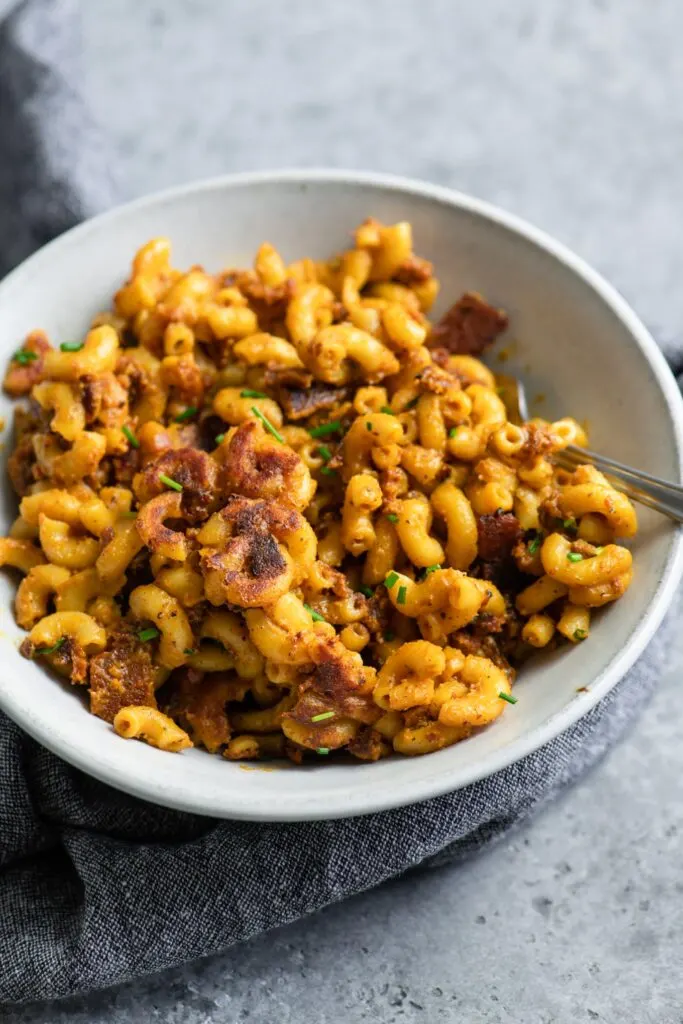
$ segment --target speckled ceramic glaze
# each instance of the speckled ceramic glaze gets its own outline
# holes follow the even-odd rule
[[[80,335],[93,314],[109,305],[137,247],[155,234],[171,237],[177,266],[200,262],[209,268],[250,263],[258,243],[268,238],[289,260],[305,255],[321,258],[348,244],[350,230],[369,214],[386,221],[409,219],[413,225],[416,251],[434,261],[443,288],[437,314],[468,288],[477,290],[510,313],[505,371],[523,376],[529,396],[540,398],[537,413],[551,417],[570,414],[588,422],[593,447],[660,476],[680,481],[683,444],[683,402],[666,363],[646,329],[619,295],[585,263],[543,233],[485,203],[445,189],[379,175],[305,171],[234,176],[180,188],[132,203],[76,228],[41,250],[0,284],[1,356],[5,360],[30,328],[43,327],[57,342]],[[51,677],[42,666],[25,661],[16,650],[22,636],[11,614],[16,581],[4,575],[0,582],[1,707],[24,729],[63,758],[104,781],[154,802],[209,815],[260,820],[295,820],[360,814],[428,798],[491,774],[539,747],[587,712],[626,672],[654,633],[675,591],[683,566],[681,532],[653,512],[640,511],[641,531],[633,543],[636,579],[625,598],[597,615],[590,642],[537,658],[522,670],[515,692],[520,699],[493,726],[459,745],[426,757],[340,766],[329,763],[304,768],[233,764],[195,749],[176,756],[118,738],[107,724],[88,713],[80,691]],[[3,488],[2,527],[4,533],[17,511],[9,483]],[[0,415],[10,418],[12,402],[0,398]]]

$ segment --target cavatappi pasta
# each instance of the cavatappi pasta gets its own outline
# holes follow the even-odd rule
[[[592,610],[621,597],[632,579],[631,553],[619,542],[636,534],[636,517],[630,502],[589,465],[567,474],[552,463],[553,452],[586,438],[575,420],[511,422],[491,371],[477,358],[507,326],[507,317],[476,294],[464,294],[435,326],[427,318],[439,288],[430,263],[414,254],[410,224],[383,225],[370,218],[355,231],[353,247],[324,263],[304,258],[288,265],[272,245],[263,243],[250,270],[175,269],[168,239],[155,238],[136,253],[129,278],[83,339],[49,340],[42,331],[31,332],[13,358],[3,383],[8,394],[26,400],[15,409],[16,444],[8,469],[21,503],[9,537],[0,540],[0,563],[24,573],[16,598],[16,621],[29,632],[20,650],[88,690],[91,710],[122,734],[174,752],[195,744],[229,759],[323,757],[342,749],[360,760],[428,753],[458,741],[498,718],[510,702],[515,669],[533,650],[582,642],[589,636]]]

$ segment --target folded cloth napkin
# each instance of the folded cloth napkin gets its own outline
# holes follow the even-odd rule
[[[580,775],[608,749],[646,702],[670,653],[671,616],[636,667],[595,709],[558,739],[508,769],[463,790],[418,805],[350,820],[272,825],[216,821],[166,810],[132,799],[78,772],[36,744],[0,713],[0,1003],[58,997],[122,981],[228,948],[233,944],[376,885],[411,868],[454,860],[483,848]],[[28,0],[16,7],[0,29],[0,269],[8,269],[44,241],[110,202],[113,194],[101,145],[72,86],[77,79],[75,9],[71,0]]]

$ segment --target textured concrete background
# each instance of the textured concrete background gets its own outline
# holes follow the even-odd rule
[[[84,6],[87,83],[95,111],[114,134],[123,193],[131,195],[222,171],[297,165],[325,165],[390,170],[449,184],[500,203],[559,236],[609,276],[663,340],[679,335],[683,321],[683,126],[681,36],[683,13],[679,0],[472,0],[349,0],[334,4],[316,0],[164,0],[99,0]],[[4,1024],[186,1024],[356,1024],[360,1022],[538,1024],[592,1022],[683,1023],[681,835],[683,831],[680,668],[675,665],[634,731],[591,776],[524,829],[477,861],[400,881],[216,958],[86,999],[10,1012]]]

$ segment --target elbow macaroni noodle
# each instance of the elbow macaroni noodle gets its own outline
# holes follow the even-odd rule
[[[21,505],[9,537],[0,539],[0,563],[23,573],[15,604],[17,623],[29,633],[20,650],[89,689],[92,709],[120,734],[171,752],[198,746],[232,760],[287,756],[297,763],[343,750],[358,760],[436,752],[494,721],[511,703],[516,668],[531,651],[587,639],[593,610],[620,598],[633,579],[632,555],[622,543],[638,529],[633,505],[590,465],[569,473],[554,466],[553,453],[587,438],[576,420],[511,422],[491,371],[477,358],[506,326],[506,316],[473,293],[463,296],[436,325],[426,317],[440,287],[429,262],[414,254],[411,224],[384,225],[370,218],[356,229],[350,249],[324,263],[304,258],[290,264],[269,242],[260,246],[251,269],[174,269],[168,239],[155,238],[136,253],[129,279],[114,296],[112,311],[98,315],[83,340],[52,344],[40,330],[31,333],[6,372],[5,390],[30,403],[16,415],[17,445],[8,468]]]

